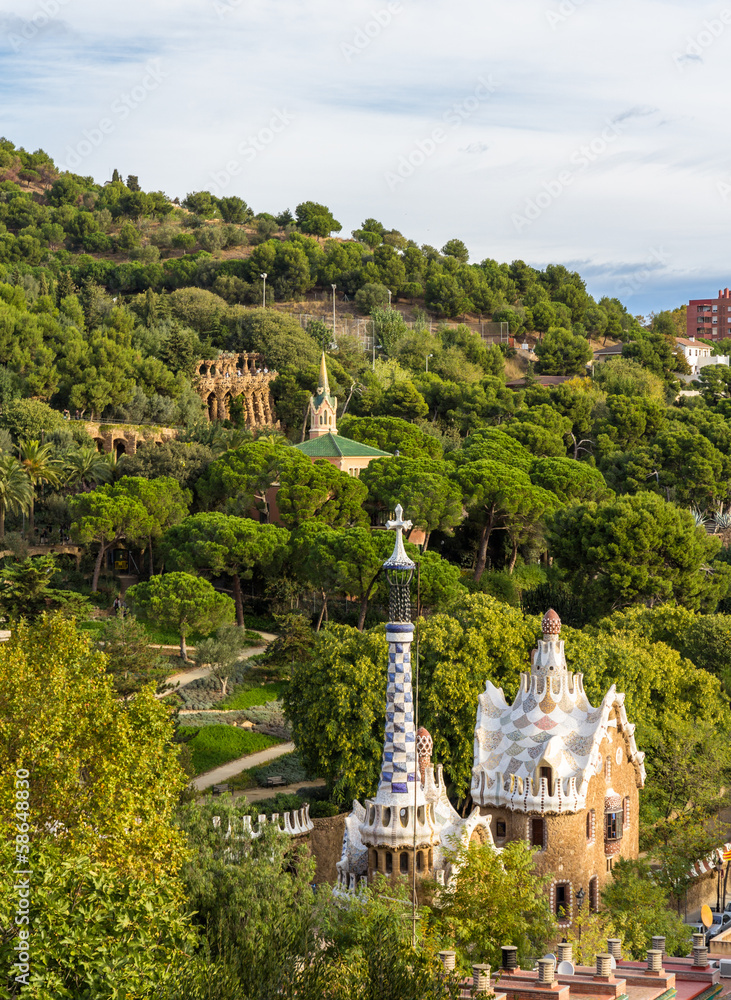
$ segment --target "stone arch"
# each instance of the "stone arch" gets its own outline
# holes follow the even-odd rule
[[[98,452],[103,453],[105,452],[105,443],[103,437],[97,436],[93,438],[96,447]]]
[[[209,421],[215,421],[218,417],[218,404],[215,391],[211,391],[208,395],[205,401],[208,409],[209,417]]]
[[[113,440],[113,449],[115,452],[118,459],[123,455],[127,453],[127,442],[122,438],[118,438]]]

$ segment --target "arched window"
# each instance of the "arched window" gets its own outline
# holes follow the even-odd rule
[[[408,863],[408,852],[401,852],[399,862],[400,873],[407,874],[409,866]]]
[[[567,882],[559,882],[554,886],[553,897],[555,915],[560,922],[570,922],[572,913],[571,883]]]
[[[419,851],[416,856],[416,864],[417,872],[423,872],[423,852]]]
[[[387,852],[385,858],[385,868],[386,874],[391,874],[393,870],[393,857],[391,852]]]
[[[589,907],[591,912],[598,912],[599,906],[599,888],[598,875],[593,875],[589,881]]]
[[[586,835],[587,843],[592,844],[595,840],[595,810],[592,809],[587,812],[586,821]]]
[[[374,872],[378,870],[378,854],[376,850],[372,848],[371,852],[371,868]]]
[[[541,766],[539,774],[540,779],[546,779],[547,785],[547,793],[549,796],[553,796],[553,769],[549,766]]]

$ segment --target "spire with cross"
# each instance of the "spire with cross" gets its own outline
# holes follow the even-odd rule
[[[389,595],[389,622],[409,622],[411,617],[410,584],[416,564],[406,554],[403,541],[403,532],[409,530],[412,526],[412,521],[403,519],[403,509],[399,503],[395,509],[395,519],[386,522],[386,529],[396,531],[394,549],[391,555],[384,565],[390,590]]]

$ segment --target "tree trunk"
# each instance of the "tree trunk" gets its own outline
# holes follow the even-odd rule
[[[233,589],[236,613],[236,622],[239,627],[244,628],[245,624],[244,619],[242,595],[241,584],[239,575],[235,573],[232,576]]]
[[[0,539],[4,539],[5,535],[5,507],[3,504],[0,508]]]
[[[180,652],[181,658],[183,662],[189,662],[187,651],[186,641],[185,636],[185,632],[181,630],[180,635]]]
[[[482,530],[474,574],[474,581],[478,583],[486,567],[488,546],[493,527],[493,518],[491,517],[484,526]]]
[[[92,592],[98,592],[98,583],[104,556],[109,547],[101,543],[95,564],[92,583]]]
[[[357,628],[362,632],[364,627],[366,616],[371,595],[374,587],[380,575],[382,567],[380,566],[370,582],[361,600],[360,610]]]
[[[149,559],[149,566],[150,575],[151,577],[154,573],[153,552],[153,548],[151,536],[148,535]]]
[[[225,698],[227,694],[228,675],[225,677],[220,679],[222,687],[222,696]]]
[[[431,534],[431,530],[425,530],[425,538],[422,549],[422,553],[425,553],[427,550]]]
[[[316,628],[316,633],[320,630],[327,606],[327,596],[325,591],[323,589],[322,594],[322,605]]]
[[[514,541],[512,546],[512,550],[510,562],[509,567],[509,575],[513,573],[518,553],[518,542]]]

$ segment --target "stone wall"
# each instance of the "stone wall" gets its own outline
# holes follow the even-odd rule
[[[318,884],[324,882],[335,884],[337,880],[336,864],[341,857],[346,818],[348,814],[344,813],[333,817],[317,818],[312,819],[314,827],[309,836],[310,849],[316,860],[317,865],[315,879]]]
[[[231,400],[243,396],[244,411],[246,426],[251,428],[277,426],[270,387],[278,372],[269,371],[262,356],[258,354],[245,352],[237,354],[225,353],[214,359],[202,360],[197,363],[194,379],[194,388],[206,405],[210,421],[229,419]]]

